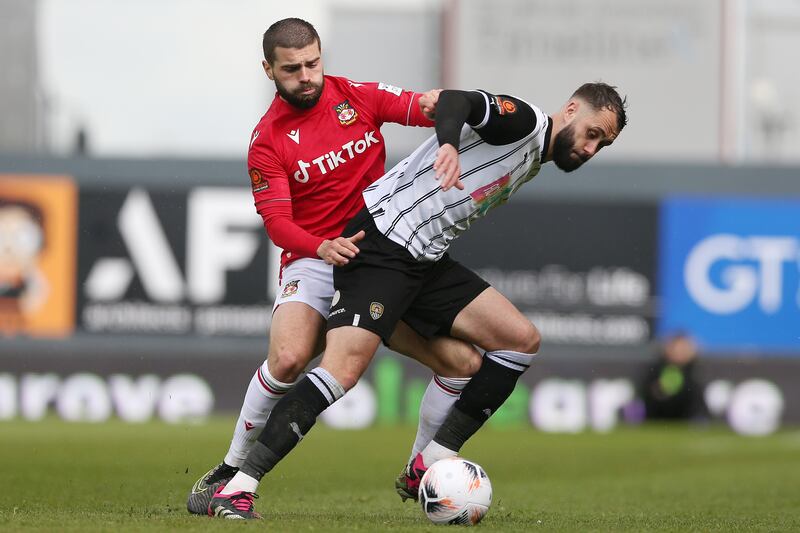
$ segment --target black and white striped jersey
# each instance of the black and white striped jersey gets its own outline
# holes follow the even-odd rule
[[[491,209],[506,202],[524,183],[532,179],[539,172],[542,157],[546,152],[551,124],[549,117],[536,107],[514,97],[493,95],[479,91],[485,101],[485,113],[481,122],[473,127],[465,123],[461,131],[459,153],[463,191],[454,187],[445,192],[441,188],[432,168],[439,145],[436,135],[429,138],[409,156],[364,190],[363,197],[378,229],[388,238],[407,249],[419,261],[436,261],[445,253],[453,239],[468,229],[473,221],[483,216]]]

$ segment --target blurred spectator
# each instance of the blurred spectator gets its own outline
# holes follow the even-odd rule
[[[651,419],[670,420],[704,418],[707,414],[703,399],[702,388],[695,376],[695,366],[697,355],[697,347],[692,338],[683,332],[672,335],[665,340],[659,354],[658,358],[650,368],[642,384],[642,397],[644,401],[646,418]]]
[[[75,156],[85,157],[89,155],[89,135],[86,127],[82,125],[78,129],[75,134],[74,148],[73,152]]]

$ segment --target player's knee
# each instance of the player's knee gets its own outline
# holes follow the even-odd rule
[[[530,322],[524,319],[511,330],[511,337],[509,340],[509,345],[506,349],[518,352],[531,354],[539,352],[541,337],[539,330]]]
[[[307,365],[310,359],[309,355],[290,348],[285,348],[273,351],[269,355],[269,370],[273,377],[278,380],[287,383],[294,382]]]

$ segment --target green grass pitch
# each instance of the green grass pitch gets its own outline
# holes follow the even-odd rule
[[[257,507],[266,520],[247,523],[232,523],[188,515],[185,509],[186,492],[199,474],[220,460],[227,446],[233,420],[225,418],[196,426],[172,426],[161,423],[127,425],[117,422],[98,425],[64,423],[53,419],[38,423],[0,422],[0,478],[4,484],[0,501],[0,531],[34,530],[49,531],[256,531],[443,531],[429,524],[416,504],[402,504],[393,490],[393,480],[407,454],[413,427],[379,427],[357,432],[336,432],[318,425],[301,444],[262,484]],[[463,449],[464,455],[485,467],[495,487],[493,505],[479,529],[501,531],[800,531],[800,433],[792,429],[761,439],[738,437],[723,428],[704,429],[660,426],[622,429],[608,434],[547,435],[528,428],[483,430]]]

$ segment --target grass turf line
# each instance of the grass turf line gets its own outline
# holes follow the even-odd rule
[[[483,430],[463,450],[465,456],[485,466],[494,486],[494,502],[480,529],[504,531],[800,531],[800,432],[787,431],[762,439],[739,437],[722,428],[702,430],[673,425],[623,429],[607,434],[547,435],[528,428]],[[0,501],[0,531],[213,531],[231,528],[232,524],[189,515],[185,509],[186,493],[199,475],[222,459],[234,420],[225,418],[197,426],[174,426],[156,422],[133,426],[116,422],[97,425],[63,423],[52,418],[40,423],[0,422],[0,472],[5,486]],[[337,432],[318,426],[262,484],[256,505],[266,520],[236,526],[274,531],[443,531],[427,522],[418,506],[401,502],[393,490],[393,481],[407,455],[413,436],[413,427],[380,427],[358,432]]]

